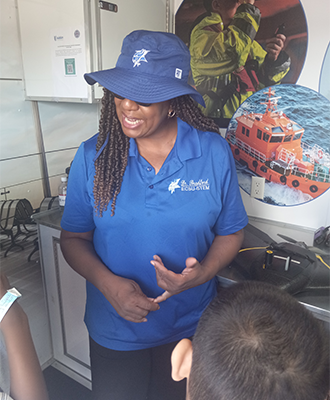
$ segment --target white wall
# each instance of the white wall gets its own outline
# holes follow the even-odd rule
[[[303,230],[299,230],[298,226],[309,228],[313,231],[322,226],[326,226],[330,225],[330,189],[323,194],[315,199],[301,205],[284,207],[269,205],[252,198],[244,192],[242,195],[247,212],[251,216],[279,222],[296,225],[297,229],[295,239],[300,240],[305,238]],[[304,66],[296,84],[310,88],[316,91],[319,91],[319,85],[321,69],[326,52],[330,39],[330,27],[329,23],[330,13],[330,4],[329,0],[302,0],[301,3],[305,13],[308,29],[308,42],[307,53]],[[278,230],[278,226],[274,226],[274,230]],[[329,133],[329,143],[330,141],[330,131]]]

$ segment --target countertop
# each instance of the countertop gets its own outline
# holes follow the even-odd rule
[[[33,219],[39,224],[40,224],[53,228],[58,229],[62,229],[60,225],[63,213],[63,209],[59,208],[53,208],[53,209],[33,214]]]
[[[297,300],[302,303],[320,319],[330,324],[330,304],[329,289],[325,289],[315,290],[307,290],[294,295]],[[60,224],[63,213],[63,209],[56,208],[40,213],[34,214],[33,218],[37,223],[56,229],[61,229]],[[221,286],[227,286],[235,282],[242,281],[246,279],[235,266],[228,266],[221,271],[218,276],[219,281]],[[325,270],[328,267],[324,266]],[[326,273],[328,271],[322,271]]]

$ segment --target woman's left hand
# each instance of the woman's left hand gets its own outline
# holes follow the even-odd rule
[[[236,255],[242,244],[245,231],[241,230],[231,234],[224,236],[217,235],[203,260],[199,263],[196,258],[188,257],[185,262],[186,268],[179,274],[167,269],[158,255],[154,255],[153,259],[151,263],[155,268],[158,286],[166,291],[154,300],[157,303],[164,301],[170,297],[186,290],[203,284],[216,276],[218,272],[232,261]]]
[[[202,279],[203,275],[203,269],[201,265],[196,258],[190,257],[186,259],[186,268],[179,274],[173,272],[167,269],[164,265],[161,259],[158,255],[154,255],[153,259],[151,263],[155,268],[158,286],[165,290],[163,294],[157,297],[154,301],[158,303],[164,301],[170,297],[179,293],[183,291],[199,285],[202,283],[204,283]]]

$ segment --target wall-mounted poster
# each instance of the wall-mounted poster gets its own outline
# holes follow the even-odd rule
[[[203,95],[206,105],[203,111],[205,115],[213,118],[220,127],[227,127],[231,117],[240,105],[251,95],[259,90],[272,85],[284,83],[295,83],[299,76],[305,60],[307,45],[307,26],[304,12],[299,0],[248,0],[239,2],[235,0],[184,0],[181,5],[176,15],[176,23],[175,32],[189,47],[191,54],[192,77],[197,90]]]
[[[50,48],[51,52],[52,68],[53,94],[54,98],[66,98],[77,97],[83,99],[88,97],[88,88],[82,84],[84,71],[86,71],[86,55],[85,34],[84,29],[80,26],[76,27],[67,27],[50,30]]]
[[[295,205],[307,202],[325,193],[330,188],[330,151],[329,147],[330,117],[330,104],[329,100],[314,90],[297,85],[284,84],[267,88],[256,93],[247,99],[239,108],[234,115],[228,127],[226,137],[234,155],[240,187],[250,195],[252,176],[264,177],[266,181],[263,201],[270,204],[281,205]]]

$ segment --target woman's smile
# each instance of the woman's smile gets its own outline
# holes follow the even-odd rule
[[[168,113],[170,105],[170,101],[167,101],[156,103],[146,106],[141,105],[129,99],[122,99],[115,97],[114,101],[116,108],[116,112],[124,133],[127,136],[136,139],[144,138],[154,136],[163,135],[168,129],[170,121],[168,117]]]
[[[143,121],[144,120],[126,116],[123,112],[122,117],[122,125],[126,127],[126,128],[133,129],[137,127],[143,123]]]

